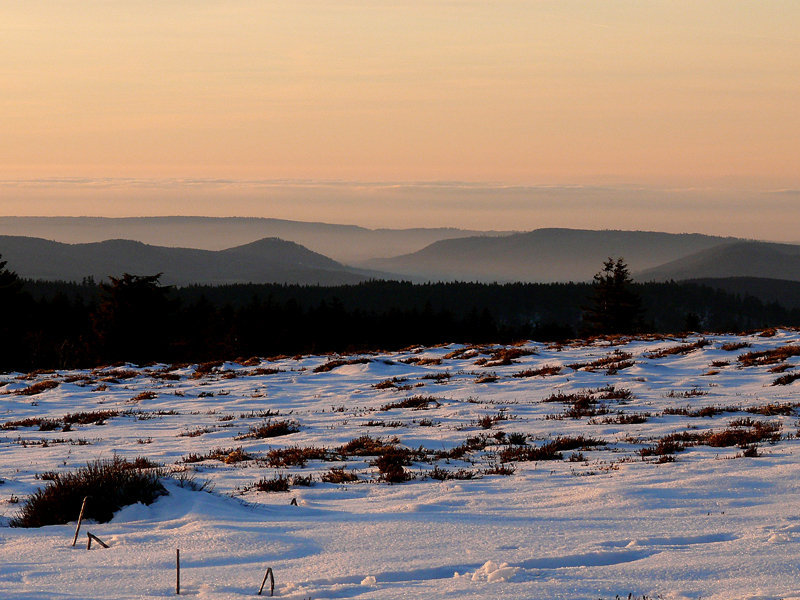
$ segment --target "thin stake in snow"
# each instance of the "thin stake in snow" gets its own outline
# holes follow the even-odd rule
[[[176,595],[180,595],[180,550],[176,548]]]
[[[91,549],[92,540],[93,540],[100,544],[104,548],[109,548],[109,546],[99,538],[93,534],[87,531],[87,550]]]
[[[265,584],[269,576],[270,579],[270,596],[273,596],[274,591],[275,583],[273,572],[271,568],[267,568],[266,572],[263,579],[259,590],[257,595],[261,595]]]
[[[73,540],[72,544],[73,548],[76,544],[80,529],[87,501],[89,496],[84,497],[80,511],[76,529]]]

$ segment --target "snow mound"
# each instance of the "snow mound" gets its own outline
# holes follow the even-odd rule
[[[509,566],[507,562],[499,564],[494,561],[489,560],[472,574],[468,573],[460,576],[458,572],[454,573],[454,577],[466,578],[474,582],[483,581],[490,583],[494,583],[507,581],[513,577],[520,569],[516,567]]]

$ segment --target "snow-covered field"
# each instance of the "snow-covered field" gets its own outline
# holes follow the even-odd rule
[[[510,348],[452,346],[353,356],[307,356],[214,365],[119,367],[90,371],[0,375],[0,598],[148,598],[174,595],[175,548],[182,554],[182,595],[212,598],[254,596],[267,566],[274,570],[278,598],[493,598],[502,599],[651,597],[764,599],[800,597],[800,466],[798,462],[797,383],[772,384],[800,363],[800,333],[782,330],[761,335],[603,341],[559,347],[532,343]],[[111,546],[87,551],[85,533],[76,547],[71,546],[75,523],[30,530],[6,526],[27,495],[46,483],[47,472],[68,470],[115,455],[131,459],[142,456],[165,466],[177,479],[188,474],[213,484],[213,491],[196,491],[168,478],[168,494],[149,506],[133,505],[120,511],[110,523],[83,525]],[[382,481],[371,445],[405,448],[410,481],[390,484]],[[284,475],[295,482],[287,492],[256,491],[252,484]],[[260,425],[299,427],[299,431],[275,437],[257,437]],[[272,466],[302,453],[273,452],[292,447],[306,448],[306,465]],[[342,472],[357,475],[355,483],[323,482]]]

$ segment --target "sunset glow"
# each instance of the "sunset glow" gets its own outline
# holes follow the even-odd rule
[[[792,2],[558,1],[454,2],[236,2],[4,2],[0,12],[0,214],[241,214],[379,225],[442,225],[529,228],[550,224],[587,226],[586,203],[609,212],[594,215],[602,227],[624,214],[627,226],[739,234],[788,239],[794,235],[774,222],[796,219],[800,185],[800,77],[800,5]],[[741,204],[744,211],[728,222],[708,215]]]

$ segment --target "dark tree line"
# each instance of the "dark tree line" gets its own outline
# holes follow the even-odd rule
[[[694,284],[662,283],[635,284],[631,282],[623,262],[610,261],[592,284],[510,284],[442,283],[417,285],[405,282],[377,281],[338,287],[279,285],[192,286],[178,289],[161,285],[159,275],[120,275],[98,285],[89,279],[79,283],[22,281],[0,263],[0,370],[28,370],[40,368],[64,368],[123,362],[186,362],[298,353],[379,349],[392,350],[415,344],[509,342],[522,339],[559,340],[586,334],[641,331],[676,332],[687,330],[736,331],[779,325],[800,325],[800,312]]]

